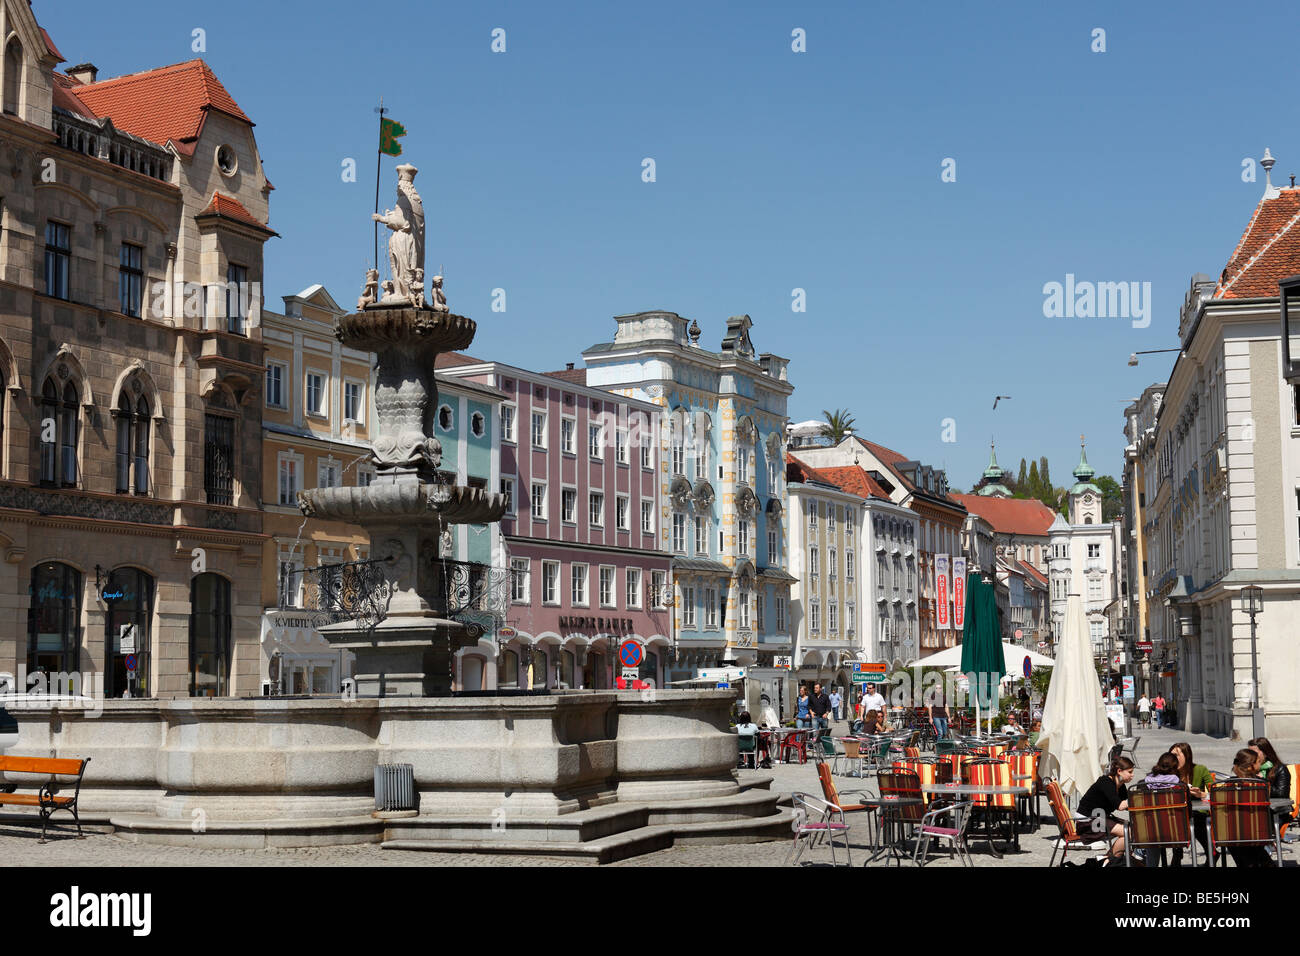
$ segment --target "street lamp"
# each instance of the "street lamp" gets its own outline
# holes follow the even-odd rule
[[[1181,348],[1169,348],[1171,349],[1148,350],[1137,351],[1130,354],[1128,362],[1128,366],[1137,366],[1139,363],[1138,356],[1144,354],[1153,354],[1173,352],[1181,352]]]
[[[1249,614],[1251,623],[1252,694],[1252,737],[1260,737],[1265,735],[1265,713],[1260,705],[1257,662],[1256,617],[1263,609],[1263,588],[1256,585],[1249,585],[1242,588],[1242,610]]]

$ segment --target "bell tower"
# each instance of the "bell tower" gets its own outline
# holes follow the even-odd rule
[[[1068,494],[1069,521],[1073,525],[1102,524],[1102,492],[1094,482],[1095,471],[1086,461],[1085,437],[1081,434],[1081,455],[1080,462],[1073,472],[1076,482],[1071,488]]]

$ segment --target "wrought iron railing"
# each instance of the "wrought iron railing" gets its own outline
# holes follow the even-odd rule
[[[386,617],[394,586],[385,570],[387,559],[374,559],[301,569],[282,568],[280,578],[280,607],[285,608],[299,608],[327,614],[332,624],[351,619],[368,632]],[[300,586],[301,598],[296,594]]]
[[[466,625],[474,636],[494,632],[504,621],[510,602],[510,571],[477,563],[442,559],[436,563],[441,577],[440,588],[446,595],[446,617]]]

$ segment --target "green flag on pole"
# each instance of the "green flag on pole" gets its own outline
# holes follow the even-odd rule
[[[402,151],[401,145],[396,139],[405,135],[407,131],[403,125],[394,120],[382,117],[381,122],[379,152],[385,154],[396,157],[401,155]]]

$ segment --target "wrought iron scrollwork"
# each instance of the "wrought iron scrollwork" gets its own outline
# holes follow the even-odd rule
[[[286,572],[286,577],[301,574],[303,579],[302,608],[328,614],[332,624],[348,620],[354,621],[363,631],[370,632],[386,617],[393,594],[393,584],[384,570],[385,559],[366,561],[351,562]]]
[[[466,625],[474,637],[493,630],[503,623],[510,599],[510,571],[476,563],[442,560],[447,599],[447,616]]]

